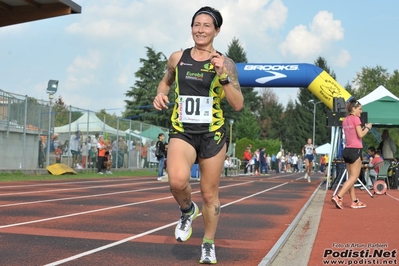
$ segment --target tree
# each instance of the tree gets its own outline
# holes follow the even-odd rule
[[[69,124],[69,110],[62,98],[60,95],[55,101],[53,108],[54,114],[55,112],[54,121],[54,126],[57,127]]]
[[[260,91],[260,102],[258,110],[259,116],[259,122],[261,129],[261,138],[280,139],[280,134],[283,130],[283,126],[280,122],[284,110],[284,106],[278,102],[278,98],[274,92],[269,88],[262,88]]]
[[[255,140],[259,139],[260,135],[260,127],[256,118],[251,112],[249,108],[248,107],[244,107],[242,114],[239,118],[236,127],[236,134],[238,139],[245,138]]]
[[[389,74],[387,69],[377,65],[376,67],[363,67],[360,72],[356,74],[356,76],[353,81],[355,88],[354,90],[356,98],[360,98],[366,95],[375,89],[379,86],[382,85],[386,87],[386,84],[389,78]]]
[[[395,95],[399,97],[399,74],[398,70],[394,70],[393,74],[390,74],[387,69],[378,65],[375,67],[363,67],[360,72],[356,74],[356,76],[353,81],[354,85],[354,96],[359,99],[363,97],[374,90],[381,85],[385,87]]]
[[[256,117],[259,109],[259,102],[260,98],[257,93],[253,88],[241,88],[242,93],[244,97],[244,101],[245,107],[249,108],[250,112],[245,113],[243,112],[238,113],[231,107],[227,101],[222,101],[221,106],[226,122],[233,118],[235,121],[235,126],[239,131],[239,128],[245,128],[245,124],[243,125],[239,125],[240,121],[244,121],[250,116]],[[232,59],[236,63],[244,63],[248,62],[246,53],[242,47],[239,40],[236,38],[234,38],[228,46],[226,56]],[[242,132],[237,132],[237,135],[244,136]]]
[[[386,88],[392,92],[395,95],[399,97],[399,71],[395,69],[392,75],[391,74],[386,84]]]
[[[233,38],[232,42],[229,44],[228,49],[226,56],[232,59],[236,63],[246,63],[247,61],[246,54],[239,41],[237,38]],[[260,98],[257,93],[253,88],[245,87],[247,88],[242,88],[242,93],[244,97],[244,102],[245,106],[249,108],[255,115],[259,109],[259,104]],[[226,118],[232,118],[237,117],[237,114],[225,100],[221,106],[223,110]]]
[[[125,95],[131,98],[131,100],[125,100],[126,104],[126,110],[123,115],[126,118],[128,118],[142,121],[147,123],[165,127],[169,127],[170,123],[170,117],[172,108],[162,111],[158,111],[153,108],[153,100],[156,95],[157,86],[163,77],[166,68],[167,60],[164,54],[160,52],[156,53],[152,48],[146,46],[147,52],[147,59],[140,58],[140,63],[142,63],[142,67],[134,74],[137,79],[135,83]],[[170,97],[168,98],[172,99],[174,98]]]
[[[282,140],[282,144],[286,152],[294,152],[298,153],[300,149],[304,142],[297,133],[297,126],[295,122],[297,118],[297,111],[292,100],[289,100],[285,111],[280,123],[281,123],[281,128],[283,128],[280,133],[280,139]]]

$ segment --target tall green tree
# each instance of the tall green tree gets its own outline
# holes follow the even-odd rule
[[[292,100],[289,100],[284,113],[280,122],[282,130],[281,130],[279,139],[282,141],[282,144],[286,152],[299,153],[301,148],[305,142],[301,139],[297,133],[297,126],[296,122],[297,116],[297,110]]]
[[[259,122],[261,129],[261,137],[262,139],[266,138],[271,139],[280,139],[280,135],[284,128],[280,122],[283,114],[284,108],[282,104],[278,102],[278,98],[274,92],[269,88],[261,88],[260,91],[260,102],[258,111],[259,115]]]
[[[354,87],[354,96],[357,98],[361,98],[374,90],[381,85],[385,87],[390,91],[397,96],[399,96],[399,74],[398,70],[394,70],[393,74],[390,74],[387,69],[378,65],[374,67],[363,67],[360,72],[356,74],[356,76],[353,81]]]
[[[160,52],[157,53],[154,49],[146,46],[147,52],[146,51],[147,59],[140,58],[140,62],[142,65],[139,70],[135,73],[136,81],[134,85],[124,94],[131,99],[126,100],[126,110],[123,115],[124,117],[164,127],[170,127],[170,117],[172,108],[162,111],[158,111],[153,108],[153,100],[156,95],[157,87],[163,76],[166,68],[167,60],[166,56]],[[172,89],[170,93],[174,93]]]
[[[353,81],[354,86],[355,88],[354,93],[356,98],[360,98],[366,95],[377,88],[377,87],[381,85],[386,86],[387,81],[389,78],[389,74],[386,68],[382,67],[378,65],[375,67],[363,67],[360,72],[356,74],[356,76]]]
[[[54,117],[54,126],[56,127],[69,124],[69,110],[62,98],[60,95],[55,101],[55,103],[53,107],[53,110],[55,114]]]
[[[391,74],[386,84],[386,88],[390,90],[392,93],[398,97],[399,97],[399,72],[398,70],[394,70],[393,74]]]
[[[238,113],[232,108],[226,100],[221,102],[221,107],[224,112],[225,121],[230,121],[232,118],[234,121],[234,128],[244,128],[246,125],[239,125],[240,121],[246,121],[247,117],[242,118],[243,115],[248,115],[256,120],[256,113],[259,107],[257,103],[259,100],[257,93],[253,88],[241,88],[244,99],[244,104],[250,111],[245,113],[242,111]],[[228,50],[226,56],[232,59],[236,63],[246,63],[247,61],[246,53],[240,44],[239,39],[234,37],[232,41],[228,46]],[[233,134],[233,141],[236,141],[237,135]],[[249,136],[241,135],[241,138]]]
[[[261,130],[256,117],[255,117],[251,111],[248,107],[244,107],[242,114],[239,118],[235,127],[236,127],[236,134],[238,139],[247,138],[252,140],[256,140],[260,138],[260,134]]]

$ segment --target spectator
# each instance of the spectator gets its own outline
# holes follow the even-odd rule
[[[383,162],[383,158],[381,158],[380,153],[382,153],[378,150],[374,150],[376,149],[372,146],[368,148],[368,153],[370,156],[370,160],[368,166],[369,169],[370,167],[370,171],[366,172],[366,175],[367,185],[371,188],[375,181],[375,180],[379,173],[379,165],[376,164],[380,164],[378,163]],[[367,174],[368,174],[369,178],[367,178]]]
[[[250,166],[250,172],[252,172],[252,165],[251,167],[250,162],[252,158],[251,151],[251,146],[250,148],[249,144],[244,152],[243,156],[244,166],[244,174],[248,174],[248,170]]]
[[[143,143],[141,145],[141,166],[142,168],[146,168],[148,167],[147,163],[148,164],[147,158],[148,154],[148,145]]]
[[[159,181],[162,180],[164,166],[165,158],[165,146],[163,140],[164,142],[164,135],[163,133],[159,133],[158,138],[158,142],[157,140],[156,147],[155,156],[157,157],[158,163],[158,176],[157,180]]]
[[[225,158],[224,165],[225,177],[229,176],[228,175],[228,170],[232,168],[233,166],[232,161],[231,163],[230,157],[226,155]]]
[[[267,164],[265,151],[265,147],[262,147],[260,151],[259,157],[260,163],[260,173],[263,174],[268,174],[268,169]]]
[[[83,142],[81,149],[81,155],[82,159],[81,162],[81,166],[82,168],[86,168],[87,166],[87,158],[89,153],[88,150],[87,140]]]
[[[295,152],[293,156],[292,156],[293,172],[299,172],[298,163],[298,157],[296,153]]]
[[[260,150],[258,149],[256,149],[253,156],[254,164],[254,172],[260,174]]]
[[[381,136],[382,140],[379,145],[379,146],[377,150],[380,150],[383,158],[385,160],[391,160],[396,161],[395,155],[397,150],[395,143],[391,137],[390,138],[389,131],[386,129],[384,129]]]
[[[98,174],[103,174],[105,169],[105,167],[104,163],[106,159],[106,155],[107,147],[104,141],[104,137],[101,135],[100,134],[97,144],[98,153],[97,166]]]
[[[44,168],[45,156],[45,143],[44,138],[42,135],[39,139],[38,161],[38,164],[39,168]]]
[[[298,156],[298,166],[299,172],[303,172],[303,159],[299,154]]]
[[[272,170],[272,158],[269,153],[268,155],[267,153],[266,159],[268,170]]]
[[[79,130],[77,130],[74,135],[71,136],[70,143],[70,149],[72,156],[72,168],[76,168],[78,162],[78,158],[80,154],[80,142],[81,134]]]
[[[322,155],[320,157],[320,167],[319,171],[322,173],[324,172],[325,168],[325,157],[326,156]]]
[[[123,138],[121,137],[119,137],[118,144],[118,160],[117,165],[118,163],[118,168],[120,168],[124,166],[124,160],[125,154],[127,151],[127,144]]]
[[[70,156],[69,141],[70,140],[66,140],[64,143],[63,148],[63,154],[68,156],[69,154]]]
[[[56,159],[56,163],[61,163],[62,147],[62,146],[57,145],[57,148],[55,148],[54,153]]]

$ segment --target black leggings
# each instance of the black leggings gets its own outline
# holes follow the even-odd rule
[[[105,169],[104,162],[106,161],[106,157],[104,156],[98,156],[98,160],[97,165],[98,172],[102,172],[103,169]]]

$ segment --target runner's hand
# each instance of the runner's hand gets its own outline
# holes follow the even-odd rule
[[[153,104],[154,108],[158,110],[167,109],[169,109],[168,108],[167,104],[169,104],[168,96],[162,93],[159,93],[154,99]]]

